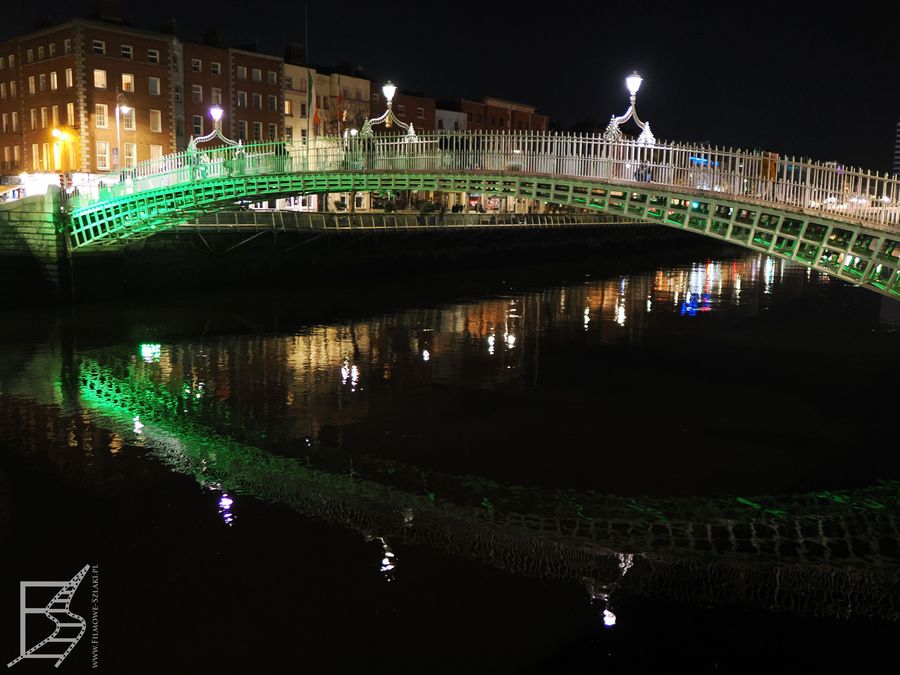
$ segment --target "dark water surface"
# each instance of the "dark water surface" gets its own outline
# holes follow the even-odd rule
[[[0,662],[19,654],[19,581],[68,579],[86,564],[99,566],[98,653],[100,672],[493,673],[546,672],[733,672],[830,667],[842,662],[900,669],[900,457],[897,452],[900,303],[763,255],[684,255],[639,263],[621,260],[365,283],[165,301],[167,305],[83,307],[76,312],[6,313],[0,370]],[[58,669],[60,673],[91,670],[90,630]],[[91,575],[74,597],[72,611],[91,619]],[[10,672],[49,672],[53,660],[19,662]]]

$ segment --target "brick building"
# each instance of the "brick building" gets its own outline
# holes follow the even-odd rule
[[[436,99],[405,93],[398,90],[393,99],[393,111],[397,118],[408,124],[413,124],[416,132],[431,131],[436,130]],[[373,87],[371,91],[371,117],[378,117],[386,111],[386,101],[381,90],[381,83],[377,88]],[[381,132],[385,129],[383,125],[373,129],[377,132]]]
[[[116,165],[127,166],[175,151],[176,145],[175,87],[178,70],[178,43],[174,37],[113,24],[79,19],[0,43],[0,142],[4,171],[111,171]],[[124,109],[119,118],[119,139],[117,144],[116,103]],[[117,163],[119,143],[123,156]]]
[[[223,107],[222,129],[226,136],[248,142],[283,139],[284,135],[284,62],[282,58],[234,48],[222,48],[191,43],[183,43],[185,138],[201,136],[214,129],[208,111],[214,104]]]
[[[472,130],[503,131],[547,131],[549,127],[549,116],[537,114],[535,107],[492,97],[484,97],[481,102],[464,99],[459,101],[458,107],[460,111],[466,114],[467,124],[467,129]]]

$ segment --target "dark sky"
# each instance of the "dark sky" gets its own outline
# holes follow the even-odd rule
[[[311,62],[324,65],[345,61],[363,66],[372,79],[391,78],[402,87],[438,98],[496,96],[531,103],[563,126],[594,118],[603,127],[612,113],[622,114],[627,106],[624,77],[637,68],[645,80],[638,99],[639,114],[651,122],[657,138],[765,149],[886,171],[891,168],[896,123],[900,112],[900,6],[876,10],[862,3],[829,15],[823,4],[724,2],[711,3],[623,4],[542,3],[543,12],[525,3],[367,3],[309,2]],[[140,3],[122,2],[124,18],[137,26],[152,29],[174,16],[181,39],[198,39],[207,27],[216,26],[222,44],[258,43],[260,50],[282,55],[286,42],[303,40],[303,0],[201,3],[158,0]],[[59,21],[93,12],[95,0],[45,0],[17,8],[16,15],[6,14],[0,28],[0,39],[32,29],[42,15]]]

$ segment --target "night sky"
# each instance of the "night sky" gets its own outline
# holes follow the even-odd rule
[[[440,99],[492,95],[535,105],[561,128],[592,119],[602,128],[612,113],[621,114],[628,104],[623,78],[637,68],[645,80],[638,99],[638,110],[658,138],[762,149],[885,171],[891,169],[895,128],[900,111],[899,9],[843,11],[826,14],[821,4],[799,7],[792,3],[670,3],[660,8],[651,3],[587,6],[580,3],[544,3],[546,15],[524,3],[356,3],[310,2],[310,62],[324,67],[343,61],[362,66],[372,80],[392,79],[403,88]],[[175,16],[181,39],[198,41],[207,27],[216,26],[221,46],[257,44],[259,50],[283,56],[286,43],[303,40],[304,2],[255,1],[210,3],[156,0],[139,3],[122,2],[124,19],[137,27],[153,29]],[[41,16],[60,21],[94,12],[94,0],[45,1],[20,7],[0,24],[0,39],[32,30]]]

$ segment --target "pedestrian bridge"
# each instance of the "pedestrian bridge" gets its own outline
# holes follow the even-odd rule
[[[150,236],[212,212],[234,208],[237,202],[267,200],[291,195],[336,192],[392,192],[411,190],[469,193],[528,198],[632,221],[656,223],[700,234],[799,263],[897,299],[900,295],[900,180],[833,164],[706,146],[604,139],[601,135],[534,133],[453,132],[428,135],[322,138],[301,147],[272,142],[194,150],[143,163],[94,186],[86,187],[67,200],[68,234],[73,249]]]

